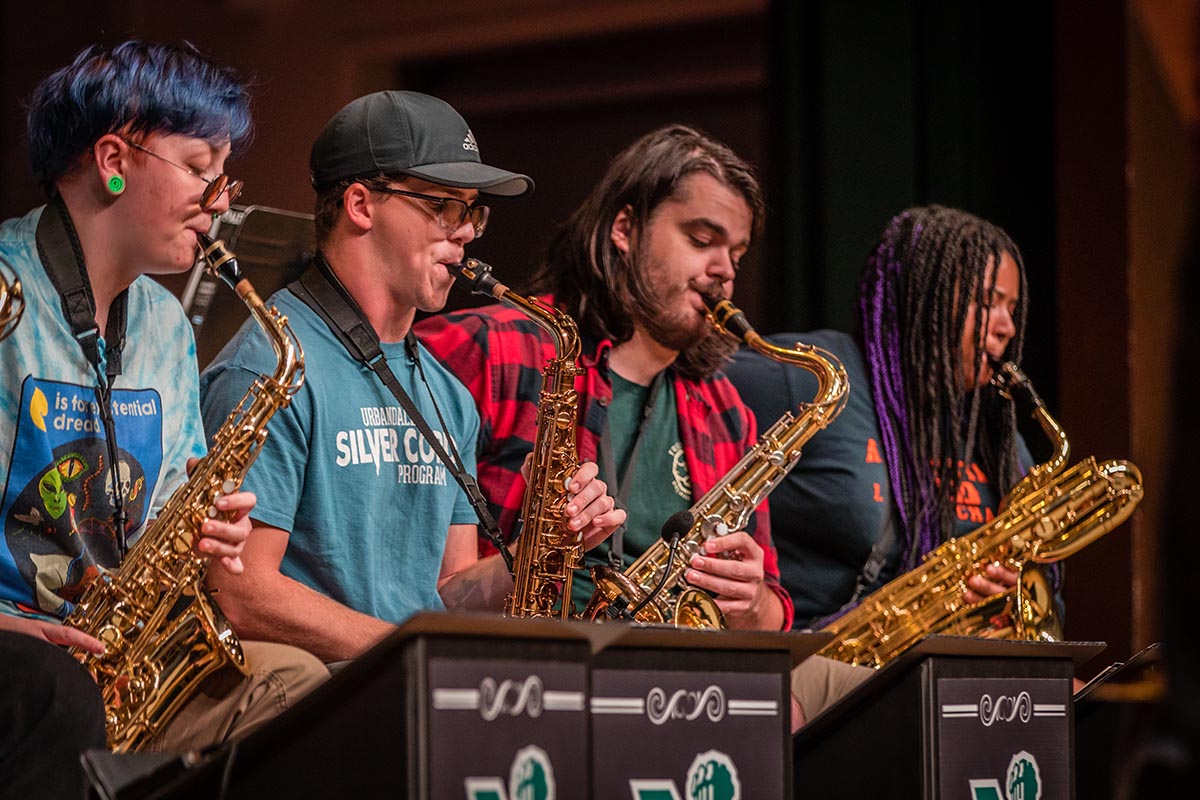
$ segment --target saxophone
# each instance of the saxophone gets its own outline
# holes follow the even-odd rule
[[[17,276],[13,274],[11,280],[3,267],[6,265],[0,264],[0,340],[6,338],[16,327],[24,311],[25,305],[20,282]]]
[[[105,703],[108,746],[118,753],[144,747],[190,698],[209,674],[229,665],[245,673],[245,658],[239,641],[203,584],[208,560],[193,551],[199,529],[206,518],[217,516],[213,506],[218,497],[237,491],[267,436],[266,425],[275,412],[287,405],[303,382],[303,352],[285,317],[263,303],[222,241],[199,236],[206,268],[234,288],[271,341],[278,361],[272,377],[260,376],[214,436],[211,451],[196,464],[188,480],[171,495],[162,510],[115,571],[105,570],[85,591],[64,624],[94,636],[107,646],[100,657],[73,647],[72,651],[97,680]]]
[[[577,364],[581,346],[576,324],[570,316],[531,297],[520,296],[491,275],[491,266],[470,258],[463,263],[449,266],[457,282],[477,294],[489,296],[519,309],[554,339],[556,356],[544,368],[530,473],[522,508],[524,526],[517,542],[513,571],[514,587],[506,599],[505,614],[514,617],[568,617],[573,572],[582,564],[582,534],[568,530],[565,509],[570,497],[566,486],[578,467],[576,436],[578,400],[573,381],[582,371]]]
[[[994,385],[1011,400],[1018,391],[1032,406],[1032,414],[1056,448],[1047,462],[1034,466],[1006,497],[1000,513],[987,524],[966,535],[947,541],[927,555],[921,564],[872,593],[856,607],[822,629],[835,637],[818,654],[862,666],[882,667],[928,635],[940,634],[1035,640],[1057,639],[1053,595],[1047,580],[1036,565],[1052,563],[1073,554],[1119,525],[1133,512],[1143,493],[1140,471],[1131,463],[1116,460],[1099,463],[1091,455],[1066,470],[1070,444],[1063,430],[1046,409],[1028,379],[1014,363],[995,363]],[[995,561],[1006,562],[1019,570],[1020,578],[1014,588],[971,605],[962,598],[967,579]]]
[[[706,539],[743,529],[754,510],[797,464],[804,443],[839,416],[848,398],[849,380],[839,358],[825,350],[799,342],[792,349],[775,346],[759,335],[747,321],[743,312],[726,299],[705,297],[709,321],[718,331],[738,339],[772,360],[804,367],[818,377],[818,390],[813,402],[802,404],[797,413],[786,412],[721,480],[690,508],[693,524],[679,542],[684,555],[672,561],[667,543],[658,540],[622,573],[602,564],[591,569],[596,589],[582,616],[596,622],[613,615],[610,608],[637,607],[637,621],[698,628],[726,628],[723,614],[709,593],[686,584],[683,576],[693,555],[699,554]],[[654,592],[660,581],[664,582],[660,595]],[[650,602],[645,601],[653,592],[656,596]]]

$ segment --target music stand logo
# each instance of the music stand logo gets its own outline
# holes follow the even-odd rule
[[[973,779],[969,781],[972,800],[1041,800],[1042,794],[1041,774],[1035,756],[1023,750],[1012,756],[1005,776],[1003,792],[997,779]]]
[[[499,777],[469,777],[464,780],[467,800],[556,800],[556,786],[553,768],[549,757],[545,751],[535,745],[528,745],[517,752],[511,765],[507,787]]]
[[[697,755],[686,772],[684,782],[685,794],[681,796],[674,781],[670,779],[630,779],[630,789],[633,800],[742,800],[741,784],[736,766],[727,754],[714,749]]]

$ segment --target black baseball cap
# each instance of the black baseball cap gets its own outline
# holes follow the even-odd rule
[[[327,123],[312,147],[310,158],[310,177],[314,188],[320,191],[346,179],[363,178],[379,174],[412,176],[449,187],[477,189],[481,194],[516,197],[528,194],[535,187],[530,177],[482,164],[475,139],[465,120],[447,102],[418,92],[390,90],[366,95],[347,104]]]

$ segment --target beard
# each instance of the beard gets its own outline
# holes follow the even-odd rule
[[[679,353],[674,364],[675,371],[685,379],[706,380],[732,357],[737,348],[737,342],[717,331],[704,315],[698,313],[687,304],[684,298],[685,292],[694,288],[706,293],[719,293],[719,287],[691,286],[673,291],[660,286],[652,286],[653,302],[637,310],[635,317],[638,325],[657,343]]]
[[[638,322],[648,335],[661,345],[673,350],[682,352],[695,345],[702,339],[716,332],[704,317],[689,309],[676,308],[669,311],[670,306],[664,303],[657,303],[660,313],[639,313]]]

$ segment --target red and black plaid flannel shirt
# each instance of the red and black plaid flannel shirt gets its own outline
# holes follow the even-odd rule
[[[537,407],[544,364],[556,356],[553,339],[521,312],[499,304],[425,319],[414,328],[422,344],[456,375],[475,398],[481,418],[477,457],[479,484],[507,540],[512,538],[522,506],[524,483],[519,472],[525,458],[532,450],[536,431]],[[695,502],[715,485],[755,443],[756,428],[752,412],[745,406],[731,383],[722,374],[706,381],[674,380],[680,433]],[[576,429],[579,460],[595,462],[612,392],[607,363],[611,341],[584,342],[581,364],[585,372],[575,380],[580,400],[580,418]],[[778,558],[770,536],[769,517],[765,500],[756,510],[746,529],[764,550],[764,569],[769,587],[780,597],[784,608],[784,630],[790,629],[793,615],[792,600],[780,584]],[[479,542],[481,556],[496,551],[482,535]]]

